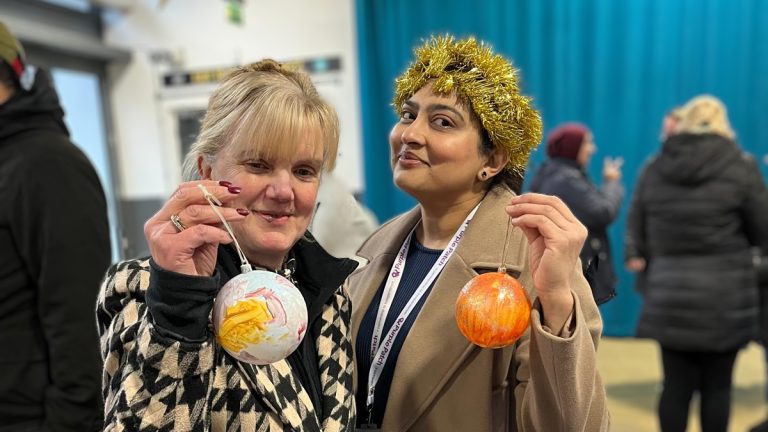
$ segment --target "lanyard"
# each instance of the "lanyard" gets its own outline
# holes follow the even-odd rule
[[[391,307],[402,277],[402,272],[415,228],[408,234],[394,262],[385,285],[374,327],[371,348],[372,359],[368,379],[367,407],[370,415],[373,407],[375,388],[388,358],[395,340],[406,320],[445,266],[457,247],[479,206],[479,203],[470,213],[461,225],[446,248],[418,287],[398,316],[384,338],[384,323]]]

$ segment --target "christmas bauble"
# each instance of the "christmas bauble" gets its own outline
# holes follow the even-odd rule
[[[515,279],[503,272],[493,272],[479,275],[470,280],[462,289],[457,299],[455,312],[457,325],[462,334],[473,343],[484,348],[498,348],[510,345],[516,341],[526,330],[529,324],[531,307],[526,293],[521,284]]]
[[[301,342],[305,334],[307,326],[307,311],[305,302],[301,293],[288,279],[275,273],[261,270],[257,270],[238,275],[223,286],[216,298],[213,313],[213,320],[217,341],[231,355],[241,361],[259,365],[274,363],[285,358],[293,352]]]

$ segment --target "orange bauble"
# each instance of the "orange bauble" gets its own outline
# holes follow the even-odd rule
[[[457,324],[462,334],[473,343],[484,348],[501,348],[512,344],[525,332],[529,325],[531,306],[525,291],[518,280],[501,271],[478,275],[469,281],[462,289],[457,299],[455,312]]]

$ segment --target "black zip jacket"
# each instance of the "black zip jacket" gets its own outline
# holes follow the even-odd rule
[[[0,347],[0,431],[14,430],[79,431],[100,430],[102,415],[100,391],[101,366],[96,328],[92,313],[101,280],[110,262],[110,248],[106,200],[96,172],[84,154],[70,141],[57,95],[47,74],[39,70],[31,91],[20,91],[0,107]]]

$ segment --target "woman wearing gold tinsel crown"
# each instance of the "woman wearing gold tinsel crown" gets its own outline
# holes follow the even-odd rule
[[[475,39],[456,40],[451,37],[434,37],[417,50],[413,64],[397,79],[394,106],[400,117],[389,135],[394,184],[418,200],[417,207],[389,222],[372,235],[358,253],[369,262],[346,280],[354,303],[352,324],[356,358],[358,427],[393,431],[605,431],[610,427],[605,395],[596,367],[596,348],[603,324],[578,261],[586,230],[558,198],[534,194],[518,195],[529,154],[541,138],[541,120],[530,99],[519,93],[517,73],[509,62]],[[502,268],[519,279],[533,301],[529,330],[512,345],[497,349],[480,348],[464,338],[457,327],[453,311],[461,288],[476,275]]]

